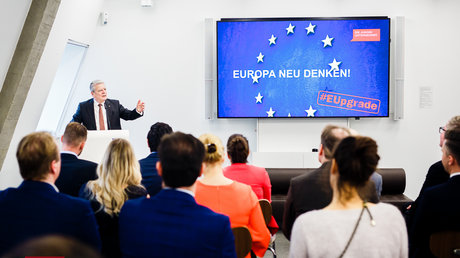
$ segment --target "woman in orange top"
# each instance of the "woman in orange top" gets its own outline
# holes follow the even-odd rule
[[[205,146],[205,167],[202,178],[197,180],[195,198],[198,203],[207,207],[216,212],[229,216],[232,227],[246,226],[250,231],[253,243],[252,250],[258,257],[263,257],[268,247],[270,239],[270,234],[264,220],[257,196],[255,195],[250,186],[237,182],[227,178],[223,175],[224,149],[222,143],[218,137],[210,134],[206,134],[199,137]]]

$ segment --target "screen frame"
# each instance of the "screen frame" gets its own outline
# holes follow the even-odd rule
[[[387,16],[358,16],[356,17],[290,17],[256,18],[222,18],[216,21],[216,88],[216,107],[217,119],[247,119],[245,118],[254,119],[307,119],[314,118],[312,119],[333,118],[353,118],[357,119],[364,118],[388,118],[390,115],[390,108],[391,94],[390,90],[391,76],[391,65],[390,67],[391,59],[391,18]],[[218,61],[219,55],[218,38],[219,34],[218,29],[218,24],[221,22],[249,22],[272,21],[310,21],[312,20],[388,20],[388,31],[389,35],[388,40],[388,77],[387,90],[388,94],[386,116],[328,116],[314,117],[300,116],[290,117],[286,116],[278,117],[268,117],[264,116],[252,117],[245,117],[241,116],[235,117],[221,116],[219,112],[219,66]]]

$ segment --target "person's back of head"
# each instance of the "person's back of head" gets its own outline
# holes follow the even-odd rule
[[[457,128],[460,128],[460,116],[455,116],[451,118],[448,122],[446,126],[446,130]]]
[[[55,140],[49,133],[43,132],[35,132],[24,137],[20,142],[17,149],[16,155],[21,175],[24,180],[32,180],[39,181],[47,178],[51,169],[57,169],[58,173],[60,169],[60,159],[59,150]]]
[[[148,146],[149,146],[151,152],[156,152],[160,143],[162,137],[167,134],[171,134],[173,131],[171,127],[168,124],[160,122],[156,122],[158,123],[153,124],[150,129],[147,135]]]
[[[229,138],[227,142],[227,152],[230,157],[232,165],[234,163],[247,163],[247,158],[249,154],[249,147],[248,140],[243,135],[239,134],[234,134],[229,137]]]
[[[345,194],[343,197],[347,198],[347,187],[356,188],[363,187],[373,172],[376,171],[377,165],[380,158],[377,152],[378,147],[375,141],[369,137],[359,136],[351,136],[342,140],[336,147],[333,153],[333,161],[338,170],[339,177],[338,179],[337,186],[341,194]]]
[[[97,258],[101,257],[94,249],[83,243],[75,239],[63,236],[57,235],[50,235],[46,236],[35,238],[25,242],[16,247],[5,255],[4,254],[3,258],[9,258],[40,257],[53,257],[60,256],[68,258],[78,258],[82,257],[89,258]]]
[[[120,210],[123,204],[128,198],[125,188],[132,185],[139,186],[142,178],[140,172],[139,164],[135,156],[134,151],[129,142],[124,139],[114,139],[109,145],[97,170],[99,178],[97,180],[88,182],[88,186],[97,199],[104,207],[104,211],[111,215],[119,213]]]
[[[324,164],[324,160],[322,162],[321,159],[325,159],[328,160],[332,159],[332,157],[334,148],[341,140],[350,135],[349,131],[345,128],[333,125],[327,125],[323,130],[321,136],[321,144],[323,153],[322,154],[323,158],[320,158],[320,162]]]
[[[175,133],[167,135],[163,137],[158,148],[159,160],[160,158],[161,174],[162,178],[166,186],[175,188],[192,186],[200,175],[204,156],[204,146],[200,141],[190,134],[185,134],[181,132],[175,132]]]
[[[66,150],[79,149],[79,153],[76,155],[80,154],[87,139],[87,130],[85,126],[79,123],[75,122],[71,122],[66,126],[65,131],[61,139],[63,144],[63,150]]]
[[[221,140],[216,136],[212,134],[204,134],[199,137],[199,139],[203,144],[205,148],[205,153],[204,162],[210,164],[214,164],[219,162],[223,162],[224,158],[224,148]]]

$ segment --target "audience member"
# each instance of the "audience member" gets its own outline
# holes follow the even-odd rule
[[[358,189],[364,186],[369,180],[370,175],[375,171],[379,159],[376,142],[370,138],[357,136],[344,138],[335,149],[330,172],[330,183],[333,190],[332,202],[322,210],[310,211],[299,216],[294,224],[291,237],[290,257],[407,257],[408,253],[407,233],[402,215],[398,209],[390,204],[380,203],[376,204],[368,203],[358,195]]]
[[[139,166],[130,143],[124,139],[115,139],[110,143],[98,168],[98,179],[89,182],[80,189],[80,197],[90,200],[94,212],[99,226],[99,230],[102,242],[102,254],[107,257],[121,257],[119,241],[118,222],[118,215],[126,200],[146,196],[147,192],[141,184],[141,176]]]
[[[146,158],[139,160],[140,165],[140,169],[142,176],[142,183],[146,188],[150,196],[157,194],[162,188],[162,180],[158,173],[156,168],[156,164],[159,160],[157,150],[161,139],[164,135],[169,134],[173,132],[172,128],[168,124],[160,122],[158,122],[151,126],[150,130],[147,135],[147,140],[151,153]]]
[[[230,179],[249,185],[259,199],[265,199],[271,202],[271,181],[265,168],[249,165],[247,159],[250,151],[248,141],[242,134],[232,134],[227,141],[227,154],[232,164],[223,170],[224,176]],[[272,215],[272,218],[268,226],[273,235],[278,230],[278,226]]]
[[[429,169],[422,187],[420,191],[419,196],[423,193],[424,190],[432,186],[438,185],[444,183],[448,181],[450,177],[448,173],[443,166],[442,161],[438,161],[432,165]],[[440,140],[439,147],[443,148],[442,147],[444,142],[444,137],[446,130],[457,128],[460,128],[460,116],[453,116],[448,122],[445,126],[439,127]]]
[[[214,211],[229,216],[232,227],[246,226],[250,231],[253,243],[252,250],[256,256],[263,257],[270,240],[270,234],[264,220],[262,212],[257,197],[252,190],[250,186],[237,182],[225,177],[223,173],[222,165],[224,161],[224,148],[219,138],[210,134],[206,134],[199,137],[201,141],[205,146],[205,168],[203,172],[203,177],[197,181],[196,192],[196,202],[210,208]]]
[[[96,163],[78,158],[84,147],[87,137],[87,129],[82,125],[75,122],[71,122],[66,127],[64,134],[61,138],[62,145],[61,158],[61,169],[60,174],[55,184],[61,193],[64,193],[76,197],[78,197],[79,190],[83,184],[86,184],[89,180],[93,180],[97,179],[96,171],[97,167]]]
[[[100,240],[95,219],[88,202],[58,192],[54,184],[60,173],[60,163],[59,150],[55,141],[50,134],[43,132],[37,132],[25,136],[19,143],[16,154],[21,175],[24,180],[18,188],[9,188],[0,192],[0,206],[2,210],[0,217],[1,224],[0,229],[0,256],[11,248],[27,240],[49,234],[58,234],[73,237],[98,249],[100,248]]]
[[[377,196],[375,196],[371,197],[368,201],[375,203],[377,203],[380,199],[382,190],[382,186],[383,182],[382,177],[379,173],[375,172],[371,175],[370,180],[375,184],[369,183],[366,184],[363,189],[360,189],[360,192],[365,193],[372,191],[375,187],[377,194]],[[359,133],[355,130],[351,128],[346,128],[346,130],[348,130],[350,134],[350,136],[359,136]]]
[[[236,257],[234,241],[228,217],[215,213],[209,209],[197,204],[194,197],[195,183],[203,168],[204,149],[202,143],[192,136],[177,132],[163,137],[158,149],[160,161],[157,165],[157,169],[163,180],[165,188],[150,199],[142,198],[127,201],[122,209],[120,216],[120,240],[123,257]]]
[[[442,164],[444,168],[450,176],[447,182],[430,187],[424,190],[420,197],[419,203],[415,211],[413,224],[410,231],[410,253],[411,257],[434,257],[429,248],[430,234],[446,230],[459,231],[460,229],[460,142],[460,128],[449,129],[445,132],[442,150]]]
[[[13,258],[36,257],[54,257],[77,258],[101,258],[100,254],[96,250],[81,242],[71,238],[57,235],[50,235],[32,239],[16,247],[1,258]]]
[[[333,193],[330,183],[330,169],[332,156],[334,147],[344,138],[350,135],[349,131],[345,128],[332,125],[328,125],[323,130],[321,136],[321,143],[319,149],[318,157],[321,167],[309,173],[295,177],[291,181],[285,205],[283,220],[283,233],[288,240],[290,238],[292,227],[297,217],[306,212],[326,207],[332,201]],[[369,180],[365,185],[358,190],[362,199],[376,203],[379,200],[374,182]]]
[[[437,185],[442,184],[448,181],[450,177],[449,173],[446,171],[441,160],[431,165],[427,173],[426,178],[423,184],[418,197],[416,199],[406,210],[406,220],[408,228],[410,229],[413,219],[415,211],[419,202],[420,202],[420,198],[422,194],[426,189]],[[439,147],[443,148],[442,147],[444,142],[444,135],[446,130],[457,128],[460,128],[460,116],[456,116],[451,118],[445,126],[439,127],[440,140]]]

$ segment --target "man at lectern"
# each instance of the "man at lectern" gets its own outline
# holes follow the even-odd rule
[[[133,120],[143,116],[145,105],[141,100],[139,100],[135,109],[129,110],[123,107],[118,100],[110,99],[107,98],[107,91],[104,82],[100,80],[91,81],[90,88],[91,94],[93,98],[80,103],[76,112],[73,117],[71,122],[77,122],[82,124],[89,130],[120,130],[121,128],[120,118],[127,120]]]

